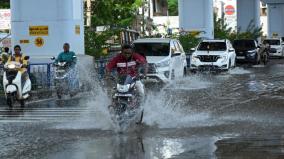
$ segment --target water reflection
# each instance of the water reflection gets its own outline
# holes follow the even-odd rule
[[[218,140],[214,137],[200,137],[184,138],[164,137],[160,135],[156,136],[154,135],[146,136],[134,134],[129,134],[127,135],[117,135],[95,139],[91,141],[82,141],[76,144],[72,145],[62,152],[56,154],[48,157],[49,158],[57,159],[66,158],[72,159],[83,158],[115,159],[158,159],[181,158],[215,158],[215,153],[216,148],[214,143]]]

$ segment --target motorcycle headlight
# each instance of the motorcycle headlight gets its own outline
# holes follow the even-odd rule
[[[16,65],[14,64],[8,64],[7,68],[8,66],[8,69],[15,69],[16,67]]]
[[[168,67],[170,64],[170,60],[167,60],[156,64],[157,67]]]
[[[123,93],[128,92],[129,88],[130,88],[130,84],[124,85],[117,84],[117,89],[118,91]]]

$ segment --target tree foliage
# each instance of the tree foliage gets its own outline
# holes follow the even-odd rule
[[[262,37],[263,33],[262,31],[262,27],[259,27],[255,26],[253,21],[250,22],[245,32],[241,32],[241,28],[238,28],[237,31],[233,31],[233,29],[226,24],[224,19],[218,19],[215,13],[214,18],[214,37],[217,39],[228,39],[232,41],[236,39],[253,39],[257,40],[258,38]]]
[[[133,23],[135,19],[138,8],[143,5],[143,0],[105,0],[101,1],[96,1],[92,2],[92,11],[91,26],[85,28],[85,43],[86,53],[90,55],[98,57],[102,55],[103,50],[106,45],[106,41],[114,37],[119,36],[121,30],[125,29],[130,28]],[[107,29],[101,32],[96,32],[96,27],[105,25]]]
[[[0,0],[0,9],[9,9],[10,7],[10,0]]]
[[[178,16],[178,0],[167,0],[168,2],[168,10],[169,16]]]

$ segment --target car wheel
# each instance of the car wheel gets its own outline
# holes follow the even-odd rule
[[[230,69],[232,64],[231,61],[232,60],[229,60],[228,69],[229,70]]]
[[[259,63],[259,56],[257,55],[254,62],[253,61],[253,65],[258,65]]]
[[[187,75],[187,70],[185,66],[183,72],[183,77],[186,77]]]

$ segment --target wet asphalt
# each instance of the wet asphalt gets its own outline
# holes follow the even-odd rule
[[[117,132],[109,117],[106,107],[110,101],[103,91],[98,87],[90,93],[78,96],[73,99],[67,98],[61,101],[50,99],[30,103],[23,109],[17,106],[13,109],[9,109],[4,105],[0,105],[0,158],[11,159],[29,159],[33,158],[62,159],[150,159],[162,159],[166,158],[181,159],[197,158],[206,159],[280,159],[284,158],[284,59],[273,59],[267,66],[259,65],[255,66],[241,65],[228,72],[219,74],[205,73],[191,74],[187,77],[176,81],[159,89],[147,91],[147,98],[144,108],[145,113],[143,125],[132,125],[129,130],[122,133]]]

